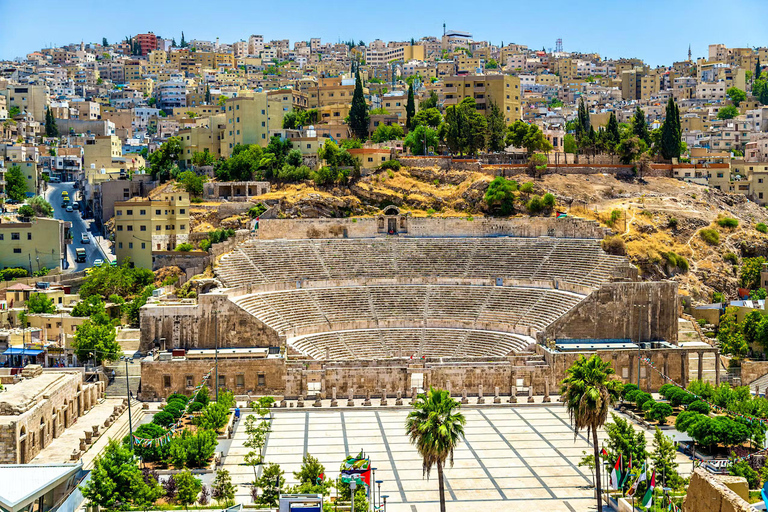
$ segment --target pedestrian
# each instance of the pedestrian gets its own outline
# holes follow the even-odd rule
[[[239,421],[240,417],[240,408],[237,406],[236,406],[234,414],[235,420],[236,422]]]
[[[114,383],[115,379],[115,373],[114,368],[111,372],[110,383]]]

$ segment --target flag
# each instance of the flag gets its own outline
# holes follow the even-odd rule
[[[628,491],[626,495],[630,497],[634,496],[637,491],[639,484],[647,479],[646,466],[644,462],[640,473],[635,481]]]
[[[632,455],[630,452],[630,457],[626,472],[623,479],[621,483],[621,487],[623,488],[626,484],[630,476],[630,472],[632,468]]]
[[[642,500],[642,504],[645,508],[649,507],[652,501],[653,493],[655,486],[655,469],[654,471],[651,480],[645,495]]]
[[[618,458],[614,467],[610,475],[610,485],[612,489],[617,490],[619,489],[619,485],[621,477],[621,470],[622,466],[621,461],[621,455],[620,453]]]
[[[603,457],[604,457],[608,456],[608,452],[604,449],[606,448],[602,448],[601,454],[599,454]]]

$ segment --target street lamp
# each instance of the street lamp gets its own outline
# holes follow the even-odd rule
[[[383,508],[384,512],[386,512],[386,507],[388,495],[384,495],[386,496],[381,496],[381,497],[383,500]]]
[[[381,480],[376,480],[375,483],[378,484],[379,503],[378,506],[375,506],[375,510],[376,509],[380,508],[381,502],[381,488],[380,490],[381,484],[383,481]]]
[[[349,485],[350,489],[351,507],[351,512],[354,512],[354,503],[356,487],[357,487],[355,480],[351,480]]]
[[[371,510],[375,509],[375,498],[376,494],[374,486],[369,486],[369,494],[368,498],[370,499],[372,498],[370,506]],[[377,468],[373,467],[372,469],[371,467],[372,473],[372,480],[375,481],[375,472]]]

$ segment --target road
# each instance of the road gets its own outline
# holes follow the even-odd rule
[[[68,267],[63,272],[77,272],[92,266],[95,259],[110,260],[106,253],[98,243],[95,237],[98,233],[92,220],[83,220],[80,211],[67,212],[62,206],[61,191],[67,191],[71,200],[82,200],[80,190],[74,188],[74,181],[65,183],[48,183],[45,199],[50,202],[54,209],[54,217],[71,223],[71,231],[73,239],[73,243],[67,247]],[[75,250],[80,247],[86,249],[86,262],[76,262]],[[89,243],[83,244],[81,240],[82,232],[88,235]]]

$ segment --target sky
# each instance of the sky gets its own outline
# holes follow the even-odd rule
[[[690,43],[694,57],[706,57],[708,44],[721,43],[731,47],[768,46],[768,0],[551,0],[534,2],[518,0],[459,1],[455,0],[420,0],[416,2],[286,0],[229,0],[219,1],[133,0],[126,2],[103,0],[54,1],[48,0],[0,0],[0,60],[13,59],[44,47],[79,42],[100,42],[104,36],[111,43],[135,34],[151,31],[163,37],[180,39],[183,30],[187,39],[219,40],[227,44],[259,33],[265,40],[289,38],[292,47],[295,41],[318,37],[324,42],[354,39],[369,42],[377,38],[389,41],[442,35],[442,27],[470,32],[475,40],[487,40],[494,44],[519,43],[535,49],[554,48],[556,39],[562,38],[564,51],[595,52],[608,58],[639,57],[652,66],[667,65],[686,58]]]

